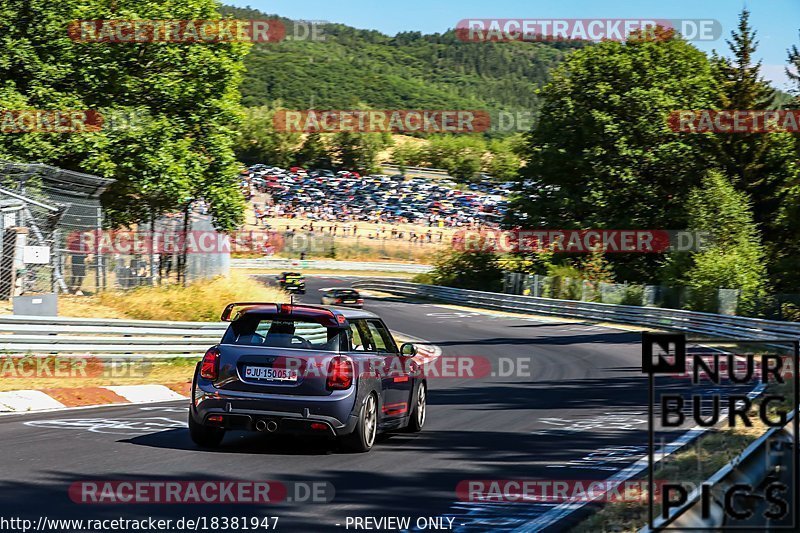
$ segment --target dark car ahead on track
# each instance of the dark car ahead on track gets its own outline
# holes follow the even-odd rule
[[[337,287],[320,289],[322,293],[321,300],[321,305],[329,305],[358,308],[362,308],[364,304],[364,301],[360,294],[355,289]]]
[[[305,294],[305,278],[302,274],[294,272],[282,272],[277,278],[278,284],[280,288],[289,292],[296,292],[300,294]]]
[[[238,430],[337,437],[348,451],[370,451],[378,433],[392,430],[421,431],[426,415],[427,383],[413,359],[417,349],[411,344],[397,346],[389,330],[377,315],[360,310],[301,305],[261,303],[230,304],[223,314],[223,320],[231,322],[220,344],[209,349],[195,370],[188,426],[192,440],[200,446],[211,447],[219,445],[227,430]]]

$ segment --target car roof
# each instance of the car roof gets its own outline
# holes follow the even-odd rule
[[[331,323],[327,326],[333,326],[336,321],[340,327],[344,320],[371,318],[380,318],[373,313],[357,309],[333,306],[325,306],[302,304],[289,304],[253,302],[233,303],[227,306],[221,318],[224,321],[230,321],[232,316],[235,316],[234,321],[248,314],[274,314],[279,313],[288,316],[294,315],[298,318],[323,318],[330,317]]]
[[[349,308],[345,307],[329,306],[322,306],[335,311],[342,314],[346,319],[351,320],[355,319],[376,318],[380,318],[376,314],[371,312],[360,309]]]

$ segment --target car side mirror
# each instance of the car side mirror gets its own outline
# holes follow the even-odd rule
[[[406,357],[414,357],[418,353],[417,349],[415,345],[411,343],[403,343],[400,348],[400,352],[401,356]]]

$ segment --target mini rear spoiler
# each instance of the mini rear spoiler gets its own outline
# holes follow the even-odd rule
[[[298,305],[290,303],[238,302],[229,304],[222,313],[221,320],[227,322],[232,322],[236,318],[231,318],[236,310],[236,316],[242,310],[248,310],[254,308],[261,308],[262,312],[280,315],[295,315],[299,318],[306,318],[314,320],[327,327],[347,327],[347,319],[340,313],[324,307],[305,305]],[[323,322],[319,319],[323,317],[327,320]]]
[[[250,307],[262,307],[273,306],[273,310],[277,312],[280,305],[276,303],[254,302],[238,302],[236,303],[232,303],[226,306],[221,316],[221,321],[228,322],[232,321],[231,317],[234,310],[238,310],[239,308]]]

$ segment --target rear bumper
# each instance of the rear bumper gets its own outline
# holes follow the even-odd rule
[[[305,291],[305,285],[288,284],[284,284],[280,286],[283,290],[290,291]]]
[[[233,430],[260,431],[256,426],[259,421],[276,423],[278,428],[273,431],[261,430],[265,433],[284,434],[299,434],[337,436],[349,434],[355,429],[358,419],[353,413],[355,402],[355,388],[348,394],[337,398],[305,396],[281,396],[242,392],[229,392],[215,388],[210,382],[200,383],[194,386],[191,414],[196,422],[205,425]],[[222,417],[221,421],[209,421],[210,416]],[[317,425],[311,424],[323,424],[324,429]]]

